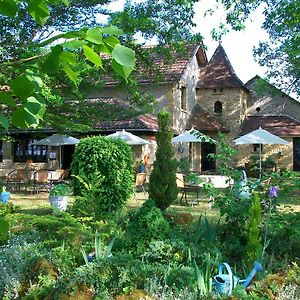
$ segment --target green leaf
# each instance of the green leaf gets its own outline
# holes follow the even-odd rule
[[[47,2],[46,2],[42,0],[33,0],[35,1],[31,1],[28,7],[28,11],[34,20],[38,23],[44,25],[46,21],[49,16],[50,12],[48,7]]]
[[[57,45],[51,49],[51,51],[47,57],[43,65],[42,66],[42,70],[43,72],[51,74],[57,72],[59,68],[59,58],[62,52],[63,52],[63,48],[61,45]]]
[[[120,35],[124,35],[124,34],[123,30],[120,29],[115,26],[107,26],[109,27],[105,27],[101,29],[102,33],[105,34],[116,35],[116,36]]]
[[[70,5],[70,4],[69,0],[62,0],[62,3],[67,7],[71,6]]]
[[[65,42],[61,44],[63,47],[71,50],[75,50],[82,47],[82,46],[87,44],[88,42],[80,40],[73,40],[71,41]]]
[[[64,63],[68,63],[72,65],[76,64],[77,60],[76,55],[74,53],[66,52],[68,51],[63,51],[60,55],[59,57],[61,61],[66,62]]]
[[[4,217],[0,217],[0,234],[6,236],[8,236],[9,228],[9,222],[7,220],[6,221]]]
[[[112,56],[116,61],[118,63],[123,66],[134,69],[135,63],[135,54],[133,50],[127,47],[117,44],[114,48],[112,52]]]
[[[8,119],[6,117],[3,113],[0,112],[0,123],[3,128],[8,129],[9,123]]]
[[[133,68],[131,68],[125,67],[119,64],[113,59],[112,62],[112,67],[115,72],[121,76],[126,79],[126,77],[127,79],[133,70]]]
[[[83,47],[84,54],[88,60],[95,64],[97,66],[101,66],[102,68],[102,62],[100,56],[89,47],[85,45]]]
[[[70,79],[76,84],[77,84],[77,82],[78,78],[76,73],[67,65],[64,65],[63,67],[65,72]]]
[[[91,28],[87,31],[85,39],[95,44],[102,44],[102,34],[100,29],[98,28]]]
[[[12,123],[16,126],[20,128],[27,128],[31,127],[36,128],[39,123],[39,119],[35,116],[26,110],[25,110],[23,106],[22,106],[12,113]]]
[[[18,10],[18,5],[12,0],[3,0],[5,1],[0,1],[0,15],[5,15],[11,18],[14,18]]]
[[[30,80],[24,75],[22,75],[18,77],[11,82],[11,88],[14,94],[23,99],[29,97],[27,96],[31,95],[34,89],[34,86]]]
[[[12,106],[12,107],[16,106],[15,101],[12,97],[12,95],[6,92],[0,92],[0,102],[8,106]]]
[[[110,36],[106,38],[103,38],[103,42],[110,50],[111,51],[107,54],[111,54],[111,52],[115,47],[118,43],[119,45],[120,43],[119,39],[114,36]],[[103,52],[107,53],[106,51]]]
[[[36,98],[32,96],[27,98],[27,102],[24,106],[24,110],[29,113],[35,116],[35,118],[40,119],[42,119],[45,112],[45,104]]]

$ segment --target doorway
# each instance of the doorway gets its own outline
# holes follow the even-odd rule
[[[216,169],[216,163],[215,159],[212,158],[208,155],[211,154],[215,154],[216,152],[216,145],[214,144],[203,142],[201,144],[201,171],[215,171]]]
[[[63,145],[61,150],[62,152],[62,161],[61,159],[62,165],[62,169],[70,169],[71,167],[72,160],[75,149],[75,145]]]
[[[297,138],[293,138],[293,170],[296,171],[300,171],[300,137],[295,137]]]

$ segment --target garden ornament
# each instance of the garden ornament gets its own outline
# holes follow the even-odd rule
[[[1,200],[2,203],[7,204],[10,198],[10,192],[8,192],[7,193],[6,188],[7,187],[3,186],[2,191],[0,196]]]
[[[234,196],[240,199],[250,199],[251,195],[249,188],[249,187],[247,184],[247,176],[245,171],[243,169],[242,171],[242,175],[240,179],[235,181],[234,186]]]
[[[220,295],[231,295],[231,294],[233,290],[237,285],[237,284],[242,283],[244,288],[246,289],[257,272],[263,272],[263,268],[259,262],[255,261],[254,266],[252,270],[246,279],[241,280],[237,276],[233,275],[232,271],[230,267],[227,263],[220,263],[219,266],[219,274],[214,276],[213,279],[213,284],[216,288],[217,293]],[[226,270],[227,274],[223,272]]]

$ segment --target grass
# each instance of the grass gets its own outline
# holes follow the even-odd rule
[[[180,203],[181,193],[178,194],[178,199],[168,210],[168,212],[179,212],[190,213],[194,218],[198,218],[202,214],[206,214],[208,218],[217,220],[219,218],[219,214],[218,210],[212,208],[207,195],[203,192],[199,192],[198,199],[195,192],[189,192],[187,195],[187,203]],[[30,214],[43,215],[51,213],[51,207],[48,198],[48,192],[42,192],[37,194],[33,194],[29,192],[12,192],[10,201],[17,206],[17,210],[22,213]],[[280,200],[280,211],[284,212],[292,210],[296,212],[300,212],[300,197],[297,192],[292,194]],[[141,206],[148,197],[148,193],[138,192],[127,202],[127,209],[134,209]],[[70,202],[74,202],[74,198],[70,197]]]

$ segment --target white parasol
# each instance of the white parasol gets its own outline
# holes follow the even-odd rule
[[[61,169],[61,146],[66,145],[72,145],[77,144],[81,141],[78,139],[70,136],[59,134],[54,134],[50,136],[42,139],[38,141],[32,143],[32,145],[42,145],[55,146],[59,146],[60,148],[60,155],[59,166]]]
[[[108,137],[122,140],[126,143],[130,145],[141,145],[152,144],[152,143],[131,133],[126,131],[123,129],[122,131],[118,131],[112,134],[106,136]]]
[[[249,144],[259,144],[259,154],[260,158],[259,165],[259,175],[261,179],[262,165],[262,155],[261,150],[262,144],[280,144],[285,145],[289,143],[285,140],[259,127],[259,129],[253,131],[236,139],[233,141],[236,145]]]

